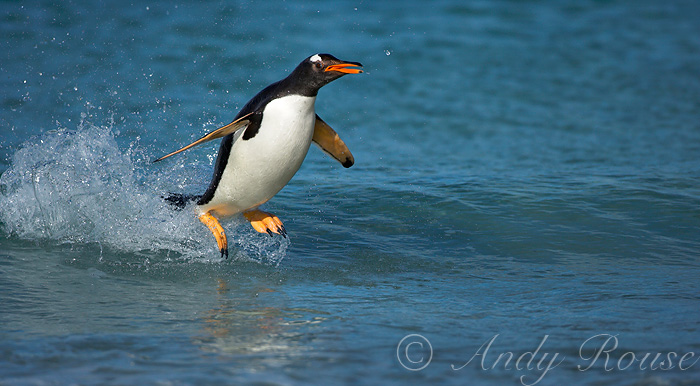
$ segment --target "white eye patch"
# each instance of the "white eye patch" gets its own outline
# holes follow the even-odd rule
[[[322,60],[321,58],[317,53],[308,59],[312,62],[321,62]]]

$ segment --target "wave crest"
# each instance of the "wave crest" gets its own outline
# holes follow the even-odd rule
[[[125,151],[120,151],[113,129],[113,123],[101,126],[88,123],[84,113],[76,130],[60,128],[28,141],[12,156],[10,167],[0,177],[0,220],[6,233],[15,237],[37,240],[52,240],[59,243],[103,243],[124,252],[169,250],[188,258],[218,260],[215,242],[210,232],[195,218],[192,205],[180,211],[167,204],[161,197],[174,187],[171,181],[187,179],[181,175],[184,165],[170,169],[157,168],[147,163],[143,167],[133,160],[139,150],[136,141]],[[232,256],[279,265],[290,243],[285,239],[264,237],[251,230],[249,225],[240,219],[232,219],[225,224],[232,246]]]

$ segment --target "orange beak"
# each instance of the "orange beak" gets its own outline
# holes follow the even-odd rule
[[[355,63],[347,62],[349,63],[344,63],[331,65],[327,67],[324,71],[337,71],[342,73],[353,74],[361,73],[364,72],[360,69],[354,68],[349,67],[362,67],[361,63]]]

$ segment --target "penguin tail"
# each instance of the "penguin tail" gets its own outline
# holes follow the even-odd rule
[[[201,197],[201,195],[196,195],[177,193],[169,193],[169,196],[161,196],[167,203],[175,207],[179,210],[184,209],[188,203],[194,201],[198,201]]]

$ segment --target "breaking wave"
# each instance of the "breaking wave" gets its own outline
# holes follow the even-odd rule
[[[120,149],[115,137],[114,122],[96,126],[89,122],[87,114],[83,114],[77,129],[60,128],[27,141],[12,156],[9,168],[0,175],[0,226],[11,237],[57,243],[87,244],[96,243],[129,253],[149,251],[163,251],[174,252],[183,258],[218,262],[219,256],[214,238],[195,216],[193,203],[179,211],[161,198],[169,192],[185,189],[197,179],[192,168],[184,167],[184,161],[175,161],[168,167],[155,167],[150,161],[153,157],[135,141],[125,150]],[[223,223],[228,235],[231,258],[250,259],[267,264],[278,264],[285,256],[289,241],[279,237],[271,238],[256,232],[243,220],[235,218]],[[196,188],[202,192],[206,186],[202,185]],[[208,182],[205,177],[197,183]]]

